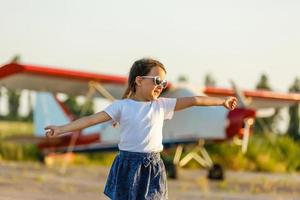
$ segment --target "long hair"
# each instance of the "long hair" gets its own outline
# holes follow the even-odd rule
[[[156,60],[148,58],[144,58],[134,62],[130,70],[128,79],[127,88],[124,93],[122,98],[128,98],[133,94],[136,92],[136,85],[135,80],[137,76],[144,76],[148,74],[154,66],[155,67],[159,67],[164,70],[165,74],[166,72],[166,70],[162,63]]]

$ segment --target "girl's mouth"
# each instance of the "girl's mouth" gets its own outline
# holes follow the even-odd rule
[[[160,91],[154,91],[155,96],[156,95],[159,95],[160,93]]]

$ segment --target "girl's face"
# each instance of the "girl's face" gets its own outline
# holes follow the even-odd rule
[[[158,76],[161,79],[159,80],[164,80],[166,75],[165,71],[162,68],[158,67],[153,67],[149,73],[147,74],[145,78],[141,77],[139,77],[139,81],[137,82],[141,83],[138,85],[137,92],[139,92],[141,97],[145,100],[147,101],[156,100],[159,96],[161,93],[163,89],[163,86],[161,85],[156,85],[152,77]]]

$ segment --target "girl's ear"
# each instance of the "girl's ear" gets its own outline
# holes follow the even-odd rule
[[[135,82],[137,86],[141,86],[142,78],[141,76],[138,76],[135,78]]]

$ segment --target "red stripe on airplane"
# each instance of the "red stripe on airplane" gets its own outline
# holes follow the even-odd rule
[[[0,78],[4,77],[9,76],[16,73],[22,72],[24,69],[23,67],[15,63],[11,63],[6,65],[5,65],[0,68]]]
[[[92,80],[101,82],[105,83],[126,84],[127,82],[127,78],[122,76],[118,76],[99,74],[87,72],[78,71],[53,68],[31,65],[25,65],[14,63],[10,63],[0,68],[0,78],[3,77],[8,76],[12,74],[23,72],[23,73],[34,74],[45,76],[51,76],[64,78],[69,79],[77,79],[87,81],[92,81]]]
[[[243,91],[245,96],[248,97],[252,97],[266,99],[282,100],[291,101],[300,101],[300,94],[297,94],[293,93],[287,94],[278,92],[266,91],[260,90],[258,91]],[[211,87],[207,87],[204,89],[204,93],[208,95],[212,95],[229,96],[234,96],[235,94],[234,90],[230,89],[220,88]]]

